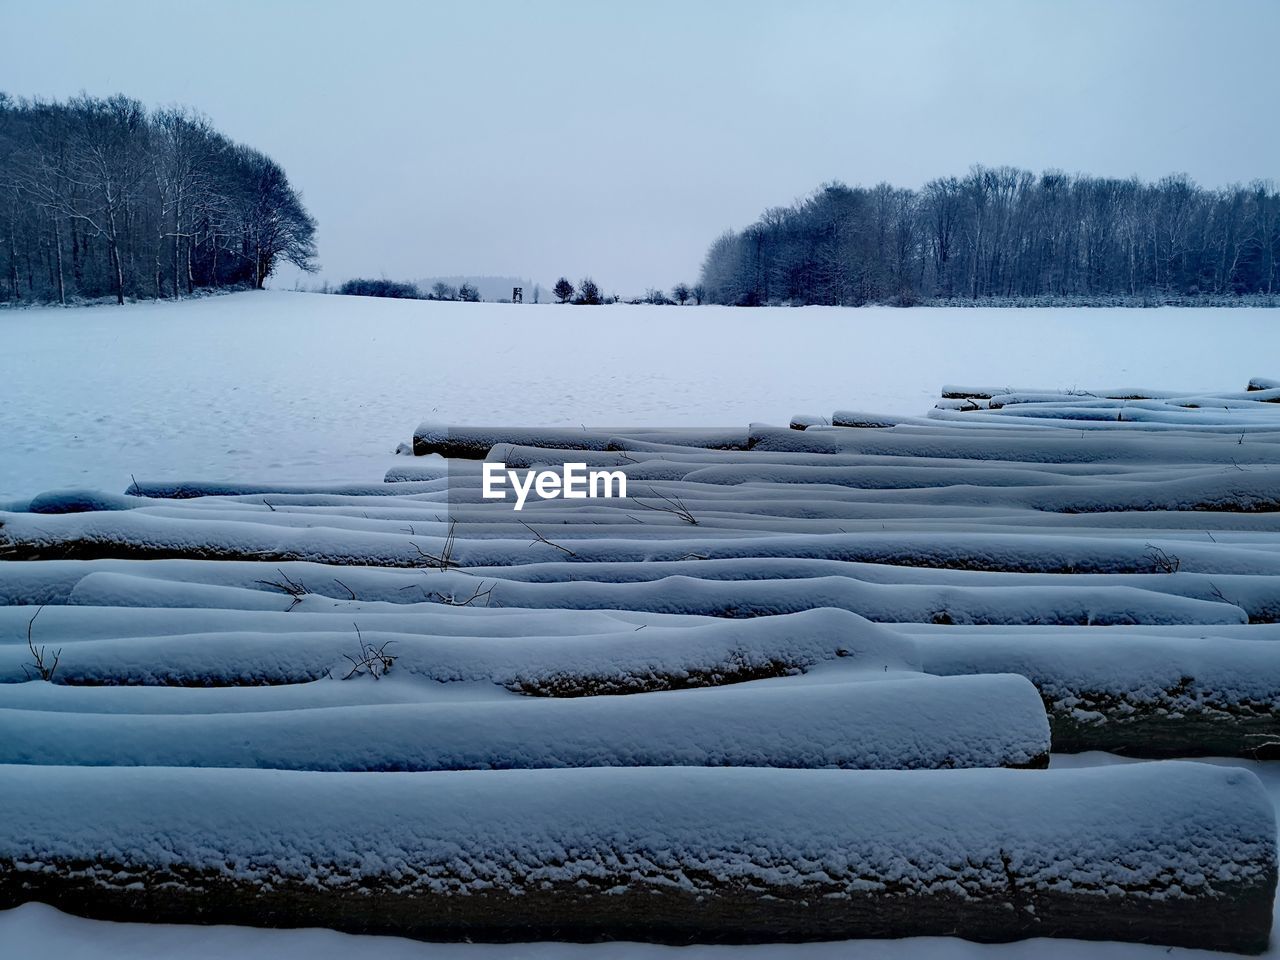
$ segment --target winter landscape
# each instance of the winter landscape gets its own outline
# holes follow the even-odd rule
[[[951,3],[536,3],[233,4],[221,14],[66,2],[5,10],[0,88],[0,956],[19,958],[562,958],[641,960],[1280,957],[1277,909],[1280,751],[1280,201],[1266,72],[1280,12],[1267,2]]]
[[[445,407],[415,429],[375,400],[407,352],[468,349],[449,319],[465,306],[259,291],[178,304],[13,313],[9,338],[33,362],[53,321],[104,341],[64,383],[6,378],[12,449],[2,524],[0,761],[26,771],[6,778],[5,822],[39,819],[2,839],[27,896],[92,918],[338,928],[440,939],[802,940],[916,934],[876,955],[1117,953],[1097,938],[1256,952],[1267,944],[1273,920],[1277,649],[1280,583],[1274,564],[1280,385],[1240,373],[1254,358],[1205,352],[1193,362],[1138,349],[1149,325],[1253,324],[1266,344],[1268,311],[1143,311],[1130,331],[1136,349],[1109,367],[1087,351],[1116,310],[989,311],[957,328],[956,311],[911,312],[907,322],[966,333],[912,358],[875,332],[883,311],[752,311],[713,308],[685,342],[695,356],[718,346],[726,369],[674,401],[630,335],[662,321],[660,307],[609,307],[637,320],[574,334],[612,405],[590,409],[554,387],[572,366],[530,339],[511,393],[487,396],[462,380],[419,387]],[[1,921],[18,941],[160,956],[173,950],[350,951],[354,942],[332,934],[112,926],[106,935],[31,903]],[[576,461],[626,473],[626,500],[483,502],[478,456],[521,470]],[[245,397],[220,397],[226,367],[246,365],[235,326],[316,341],[294,379],[246,377]],[[1027,383],[982,386],[996,367],[968,342],[976,324],[1009,331],[1034,322],[1035,335],[1004,342]],[[756,343],[783,321],[802,379],[767,381]],[[878,412],[839,410],[848,364],[813,359],[854,355]],[[475,421],[511,422],[529,401],[541,410],[545,428],[451,426],[443,415],[480,409]],[[499,332],[555,306],[491,305],[480,321]],[[377,943],[378,955],[467,955],[483,947]],[[1210,375],[1235,389],[1156,389],[1139,384]],[[744,415],[798,397],[808,406],[767,426]],[[83,422],[90,407],[116,413],[72,439],[50,425]],[[654,426],[592,428],[581,416],[617,423],[639,408]],[[183,343],[201,362],[162,368],[148,351],[172,357]],[[927,386],[957,360],[975,381]],[[643,956],[664,948],[631,944],[595,949]],[[65,459],[69,488],[41,480]],[[982,948],[938,935],[1021,943]],[[786,947],[822,957],[834,946]]]

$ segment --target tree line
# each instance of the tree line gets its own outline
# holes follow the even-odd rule
[[[332,293],[339,295],[405,299],[476,302],[482,301],[479,292],[470,282],[463,282],[458,287],[439,281],[434,283],[428,291],[424,291],[418,283],[365,278],[354,278],[331,290],[327,285],[321,288],[321,292]]]
[[[690,303],[701,305],[707,297],[702,284],[690,285],[681,281],[674,285],[669,295],[658,288],[649,288],[644,295],[625,300],[617,294],[606,295],[595,281],[589,277],[582,279],[576,286],[562,275],[551,290],[558,304],[609,305],[620,303],[683,306]],[[327,283],[319,288],[322,293],[370,297],[448,301],[482,302],[477,286],[465,281],[456,286],[437,280],[427,290],[420,284],[385,279],[353,278],[332,289]],[[529,302],[538,303],[540,298],[540,286],[535,284]],[[501,299],[496,302],[509,303],[509,299]]]
[[[314,271],[316,225],[280,166],[263,153],[227,139],[199,114],[178,107],[149,111],[137,101],[120,95],[102,99],[83,95],[64,102],[14,99],[0,94],[0,301],[66,302],[79,299],[178,298],[202,288],[261,286],[282,261]]]
[[[1280,294],[1280,194],[1269,180],[1209,190],[1181,174],[1154,182],[1025,170],[974,166],[966,176],[934,179],[917,191],[883,184],[870,188],[832,183],[790,206],[771,208],[746,229],[724,233],[711,244],[703,265],[700,283],[711,303],[740,305],[910,303],[939,299],[1139,297],[1150,295],[1196,297]]]
[[[560,304],[591,305],[627,304],[674,305],[683,306],[690,302],[701,305],[706,297],[705,288],[700,284],[692,285],[682,282],[674,285],[669,295],[657,288],[648,288],[644,295],[625,300],[616,293],[610,296],[602,295],[600,286],[590,278],[585,278],[576,286],[565,277],[561,277],[554,286],[552,291]]]

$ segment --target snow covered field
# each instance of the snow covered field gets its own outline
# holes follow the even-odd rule
[[[396,445],[422,416],[455,423],[724,426],[850,408],[917,416],[933,405],[941,384],[959,380],[1065,388],[1111,383],[1193,390],[1242,384],[1280,353],[1280,325],[1273,310],[1051,310],[738,309],[623,306],[596,308],[380,300],[267,291],[185,302],[64,310],[53,308],[0,311],[0,501],[68,485],[122,491],[133,474],[152,479],[174,478],[362,481],[381,476]]]
[[[258,884],[299,882],[321,899],[377,887],[389,873],[398,885],[378,910],[410,930],[432,896],[605,888],[582,902],[610,923],[631,889],[692,889],[698,909],[745,923],[726,877],[746,877],[758,912],[802,895],[809,933],[873,905],[874,922],[857,930],[982,932],[992,918],[1088,937],[1104,922],[1115,935],[1186,943],[1180,926],[1234,930],[1233,910],[1263,939],[1273,879],[1277,763],[1209,759],[1253,775],[1179,763],[1120,770],[1130,762],[1098,752],[1056,756],[1043,767],[1051,727],[1055,744],[1141,756],[1253,755],[1275,739],[1280,704],[1280,410],[1271,391],[1239,392],[1280,342],[1270,313],[1249,311],[679,311],[430,304],[267,293],[123,310],[0,313],[20,364],[0,382],[0,428],[18,445],[0,467],[0,503],[72,484],[106,492],[29,503],[0,522],[0,858],[54,896],[97,883],[140,917],[131,890],[216,879],[206,915],[251,917]],[[672,957],[671,947],[428,945],[325,933],[100,924],[29,904],[0,914],[0,940],[30,956]],[[510,467],[578,459],[624,470],[640,490],[631,499],[530,503],[524,515],[479,499],[476,461],[390,456],[419,415],[429,420],[413,434],[420,454],[435,447],[492,452]],[[858,954],[880,958],[1190,956],[1195,950],[1031,939],[1000,947],[943,938],[856,942]],[[940,384],[1177,387],[1153,400],[1022,394],[936,403]],[[706,959],[845,956],[855,943],[683,948],[679,956]],[[395,647],[393,676],[341,682],[352,652]],[[815,426],[807,430],[746,426],[766,416],[784,425],[797,412],[854,425],[902,418],[891,430]],[[23,682],[38,642],[63,651],[58,684]],[[713,425],[713,433],[590,433],[581,424]],[[908,925],[870,891],[917,885]],[[401,829],[346,837],[370,804]],[[569,429],[450,431],[440,425],[521,422]],[[86,347],[71,365],[49,332],[73,329]],[[1065,898],[1106,893],[1082,925]],[[1168,336],[1197,346],[1175,354],[1151,346]],[[173,479],[241,481],[176,489]]]

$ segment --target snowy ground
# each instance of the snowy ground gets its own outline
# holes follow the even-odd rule
[[[1260,309],[1056,310],[737,309],[624,306],[596,309],[379,300],[271,291],[184,302],[65,310],[46,308],[0,312],[0,501],[69,485],[123,491],[133,473],[140,479],[368,480],[382,476],[394,448],[422,417],[457,423],[738,426],[764,418],[784,424],[791,415],[851,408],[917,416],[932,406],[944,382],[1023,383],[1062,388],[1123,384],[1181,389],[1240,389],[1280,353],[1280,328],[1274,312]]]
[[[568,308],[383,301],[271,292],[172,304],[62,311],[47,309],[0,312],[0,502],[70,485],[121,491],[130,481],[185,478],[376,483],[419,418],[458,423],[742,426],[763,416],[782,424],[793,414],[852,409],[918,416],[932,406],[943,382],[1078,387],[1126,385],[1242,390],[1250,376],[1280,373],[1264,367],[1280,346],[1274,311],[1181,311],[757,310],[620,307],[585,312]],[[100,923],[67,916],[41,904],[0,912],[0,953],[24,957],[308,957],[440,958],[478,960],[500,957],[668,959],[674,948],[638,944],[564,945],[427,944],[314,930],[287,931]],[[909,958],[1137,958],[1220,954],[1124,944],[1036,940],[996,946],[929,938],[778,946],[680,948],[681,960],[866,957],[905,960]],[[1180,545],[1193,604],[1198,550],[1251,559],[1233,574],[1232,591],[1256,586],[1258,604],[1270,598],[1271,560],[1225,526],[1208,546]],[[1079,497],[1073,465],[1036,464],[1054,484],[998,491],[998,498],[1031,510],[1065,510],[1053,497]],[[1241,466],[1222,467],[1207,445],[1202,458],[1179,465],[1186,483],[1231,486],[1231,496],[1267,496],[1268,484],[1242,492]],[[930,494],[900,471],[884,481],[912,515]],[[1280,806],[1280,764],[1221,760],[1254,770]],[[1056,768],[1129,762],[1098,753],[1055,757]],[[128,578],[105,568],[94,575],[97,590],[115,589]],[[95,519],[103,528],[148,518],[140,511]],[[987,454],[994,440],[977,432],[985,415],[966,414]],[[1136,471],[1144,499],[1165,487]],[[707,467],[704,483],[740,483],[741,476],[725,477]],[[157,506],[180,519],[200,503]],[[1077,446],[1105,443],[1104,430],[1086,440],[1083,420]],[[1172,609],[1173,588],[1158,595],[1161,610]],[[980,483],[969,493],[976,511],[985,494]],[[290,513],[272,508],[270,521],[285,524]],[[23,573],[14,565],[7,584],[16,590]],[[374,531],[384,520],[364,515],[359,522]],[[642,584],[601,585],[635,594]],[[64,522],[36,514],[42,529]],[[166,561],[127,561],[163,570]],[[545,585],[511,585],[532,595]],[[708,516],[703,537],[719,529]]]

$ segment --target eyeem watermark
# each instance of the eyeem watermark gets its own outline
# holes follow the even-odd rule
[[[531,491],[541,499],[565,498],[574,499],[627,497],[627,477],[622,471],[588,470],[586,463],[564,463],[559,471],[553,469],[520,471],[511,469],[502,464],[486,462],[483,466],[482,498],[487,499],[507,500],[506,486],[510,486],[515,495],[514,510],[521,511]]]

